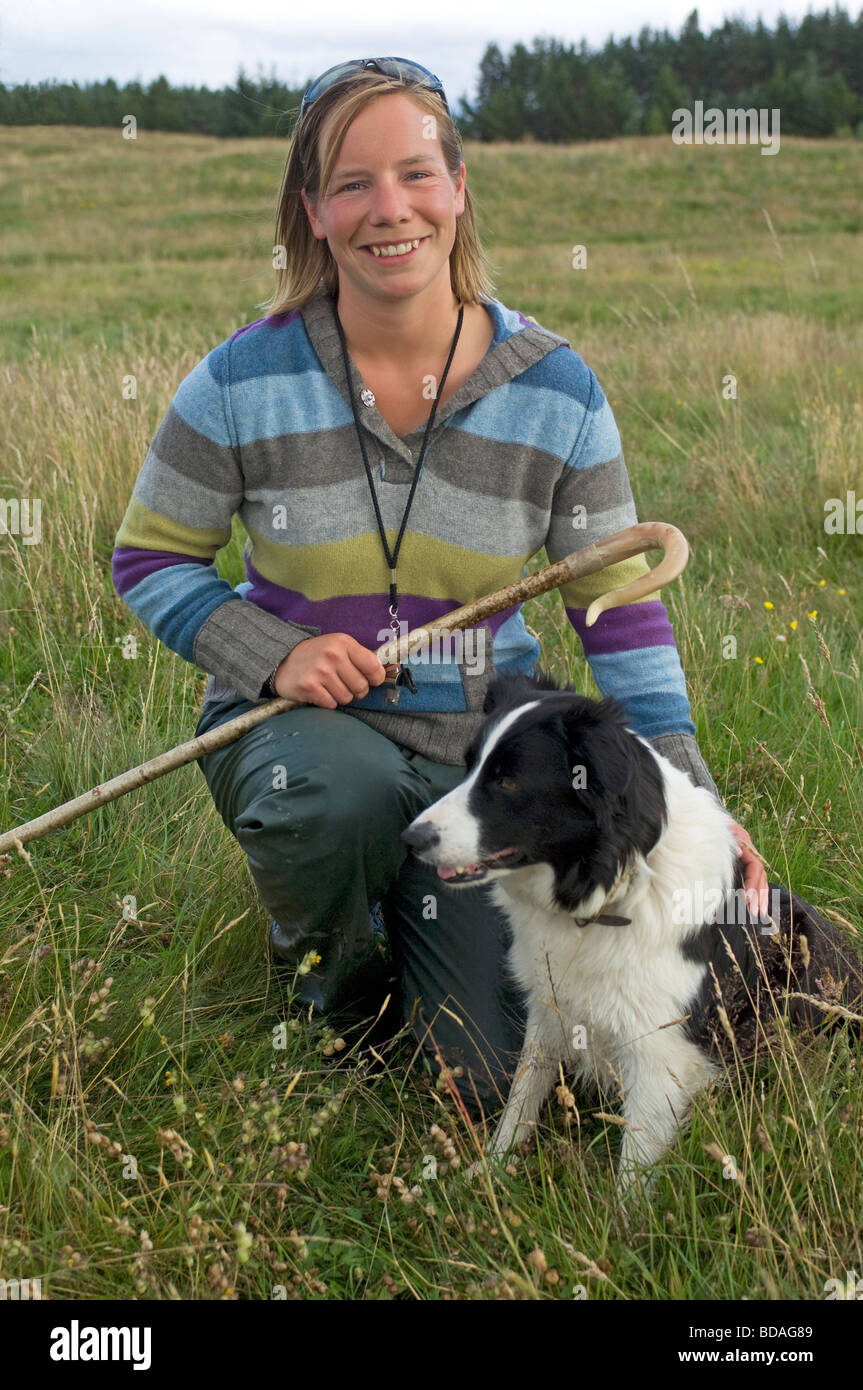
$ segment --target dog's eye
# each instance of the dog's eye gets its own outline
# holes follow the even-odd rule
[[[506,791],[515,791],[517,784],[513,779],[502,776],[499,776],[496,780],[496,785]]]

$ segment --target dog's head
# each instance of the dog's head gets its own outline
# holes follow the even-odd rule
[[[539,865],[549,866],[553,875],[553,900],[570,913],[608,893],[630,862],[654,848],[666,821],[662,774],[653,753],[627,728],[624,710],[613,700],[594,701],[557,685],[544,671],[532,676],[497,676],[490,685],[484,708],[487,718],[466,753],[467,774],[463,782],[417,817],[401,835],[423,861],[437,867],[439,876],[452,887],[468,887]]]

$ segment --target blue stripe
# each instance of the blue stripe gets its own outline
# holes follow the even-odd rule
[[[676,648],[661,646],[634,651],[592,656],[588,661],[595,681],[602,695],[616,698],[625,706],[632,729],[643,737],[652,738],[662,734],[685,732],[695,735],[695,727],[692,721],[684,676]]]
[[[213,611],[223,602],[234,599],[236,595],[228,581],[220,577],[214,565],[186,563],[167,566],[149,576],[123,595],[124,601],[135,615],[168,647],[188,661],[194,663],[194,644],[200,628]]]
[[[503,623],[495,635],[493,647],[493,659],[496,670],[506,674],[532,674],[541,652],[540,645],[527,630],[521,608]]]
[[[220,345],[196,366],[180,384],[171,404],[186,423],[204,437],[222,446],[232,446],[227,427],[222,389],[218,378],[220,355],[224,350],[224,345]]]

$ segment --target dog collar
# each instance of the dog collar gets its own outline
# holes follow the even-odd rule
[[[598,913],[589,919],[584,920],[574,919],[578,927],[585,927],[594,924],[617,926],[631,925],[631,919],[621,916],[614,915],[603,911],[604,902]],[[627,884],[635,871],[636,866],[632,865],[614,886],[605,901],[607,901],[617,893],[619,889]]]

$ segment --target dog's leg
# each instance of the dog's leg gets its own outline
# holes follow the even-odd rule
[[[658,1161],[674,1143],[680,1130],[685,1126],[693,1096],[708,1080],[714,1069],[698,1049],[683,1038],[667,1035],[658,1039],[654,1037],[632,1047],[621,1070],[625,1088],[623,1114],[626,1124],[623,1136],[617,1180],[620,1193],[624,1196],[635,1184],[642,1185],[641,1169]]]
[[[531,1007],[529,1013],[524,1044],[508,1099],[497,1128],[487,1148],[487,1154],[497,1158],[503,1157],[514,1142],[522,1142],[534,1132],[542,1104],[551,1089],[559,1062],[560,1048],[553,1041],[553,1026],[556,1019],[545,1003]]]

